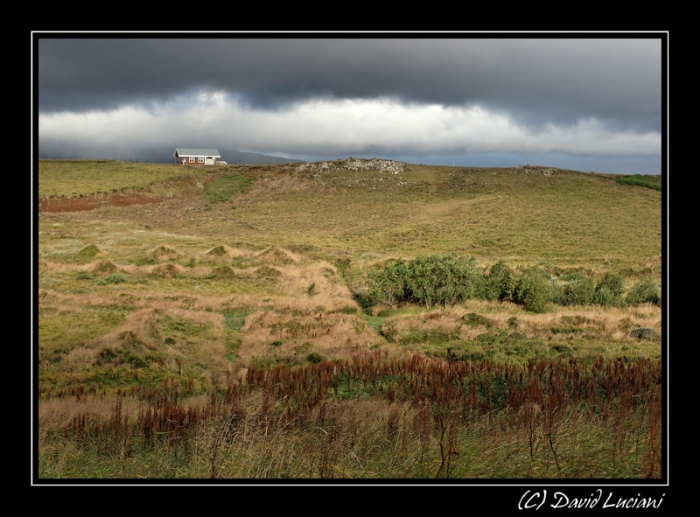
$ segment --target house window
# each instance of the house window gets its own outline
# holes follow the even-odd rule
[[[198,163],[204,163],[204,161],[205,161],[203,157],[198,157]]]
[[[189,157],[189,163],[194,163],[195,159],[194,161],[194,157]]]

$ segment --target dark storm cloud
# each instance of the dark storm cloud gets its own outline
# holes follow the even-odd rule
[[[225,91],[251,107],[276,110],[297,102],[317,98],[369,99],[388,96],[407,104],[439,104],[447,106],[478,104],[496,112],[508,113],[523,125],[574,124],[580,119],[597,118],[613,128],[637,131],[659,131],[661,103],[661,44],[659,39],[522,39],[514,40],[468,39],[131,39],[39,39],[39,106],[42,113],[112,109],[124,104],[164,102],[176,95],[199,90]]]

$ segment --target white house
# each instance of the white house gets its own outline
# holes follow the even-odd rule
[[[180,148],[177,148],[174,154],[175,164],[196,165],[208,165],[223,164],[227,163],[220,160],[221,156],[217,149]]]

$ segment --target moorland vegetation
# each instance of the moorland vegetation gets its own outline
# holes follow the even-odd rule
[[[509,168],[440,167],[408,164],[380,169],[358,167],[356,158],[312,166],[295,164],[192,167],[110,161],[39,161],[39,185],[36,380],[39,479],[288,478],[630,479],[659,478],[662,472],[662,341],[661,192],[650,178],[625,178],[532,166]]]

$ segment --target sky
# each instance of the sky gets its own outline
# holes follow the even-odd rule
[[[158,34],[102,33],[97,38],[61,32],[38,35],[38,149],[40,158],[102,158],[171,161],[176,147],[233,149],[308,161],[333,160],[350,156],[442,165],[505,167],[528,164],[607,173],[660,174],[662,161],[662,45],[660,32],[646,37],[574,34],[565,39],[536,33],[508,39],[505,34],[416,35],[334,34],[332,38],[306,34],[271,35],[267,34],[176,34],[167,39]]]

